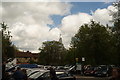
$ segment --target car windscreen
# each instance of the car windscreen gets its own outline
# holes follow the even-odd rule
[[[39,72],[40,71],[35,71],[33,72],[32,72],[27,75],[28,77],[35,73]]]
[[[40,72],[37,72],[33,74],[30,76],[29,77],[29,78],[34,79],[35,79],[42,75],[44,72],[38,71]]]

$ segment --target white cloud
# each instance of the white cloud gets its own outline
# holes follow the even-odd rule
[[[3,7],[2,8],[2,3],[0,3],[0,23],[2,20],[2,14],[5,14],[5,11]]]
[[[60,34],[61,34],[61,30],[60,29],[56,27],[57,28],[52,28],[54,29],[50,30],[48,34],[51,34],[47,36],[52,36],[47,38],[50,40],[59,40]]]
[[[79,14],[69,15],[67,16],[62,19],[61,27],[62,26],[60,29],[62,31],[63,39],[63,43],[64,43],[66,48],[68,48],[70,45],[71,37],[73,37],[77,32],[80,26],[86,23],[90,22],[90,21],[92,18],[92,16],[85,13],[77,13]]]
[[[71,34],[72,35],[76,33],[79,28],[82,24],[87,23],[91,20],[89,19],[91,19],[93,18],[89,15],[85,13],[77,13],[79,14],[69,15],[67,16],[62,19],[62,25],[61,30],[65,33]]]
[[[11,33],[13,37],[12,40],[15,45],[19,48],[23,50],[28,50],[36,52],[39,47],[41,46],[43,41],[50,40],[59,40],[59,35],[62,34],[63,42],[65,46],[66,47],[68,48],[70,44],[71,38],[72,37],[76,34],[80,26],[84,24],[84,23],[88,23],[91,19],[93,19],[105,25],[107,22],[109,25],[109,19],[111,19],[111,16],[109,16],[109,11],[107,10],[111,9],[110,7],[103,9],[98,9],[91,15],[84,13],[78,12],[80,13],[68,15],[72,6],[71,4],[65,3],[52,2],[48,2],[42,3],[44,2],[37,3],[39,2],[33,3],[12,3],[7,2],[9,3],[3,3],[4,12],[3,16],[3,20],[10,26]],[[60,27],[56,27],[51,29],[47,24],[53,24],[53,20],[50,17],[50,15],[67,15],[62,20],[60,25],[62,26]]]
[[[61,23],[62,27],[60,28],[63,33],[63,42],[67,48],[68,47],[70,46],[71,37],[75,36],[73,35],[76,34],[80,26],[84,24],[85,23],[87,23],[92,19],[96,21],[101,23],[102,24],[106,26],[106,24],[109,24],[111,27],[112,23],[110,21],[112,18],[112,16],[110,16],[110,10],[114,10],[116,9],[112,6],[108,6],[108,8],[100,9],[98,9],[94,12],[92,12],[92,15],[90,15],[86,13],[81,13],[70,15],[67,16],[62,19],[62,25]]]
[[[107,2],[105,3],[111,2],[115,2],[115,0],[5,0],[1,2],[24,2],[22,1],[27,2]]]
[[[110,5],[110,7],[109,5],[107,9],[110,11],[115,12],[119,11],[117,9],[117,7]]]
[[[3,6],[5,14],[3,14],[3,21],[7,22],[7,23],[10,27],[11,33],[13,37],[12,38],[13,43],[19,48],[22,50],[38,51],[37,49],[41,46],[42,42],[46,40],[58,40],[61,32],[59,29],[60,28],[54,28],[50,29],[50,27],[46,25],[49,24],[53,24],[53,20],[50,17],[50,15],[65,15],[70,13],[71,4],[66,3],[50,2],[43,2],[37,3],[39,2],[33,3],[24,3],[26,2],[21,3],[17,2],[19,3],[11,2],[12,3],[6,2],[8,3],[3,3],[2,8]]]
[[[66,3],[49,2],[38,2],[40,3],[36,2],[32,3],[31,2],[27,3],[28,2],[21,3],[17,2],[19,3],[10,2],[12,3],[7,2],[9,3],[3,3],[3,7],[5,8],[6,12],[7,13],[3,15],[3,20],[7,21],[13,24],[14,23],[20,21],[18,22],[22,22],[26,24],[33,24],[31,23],[36,24],[36,23],[39,24],[52,24],[53,22],[50,18],[49,16],[52,15],[64,15],[69,13],[71,5]]]
[[[98,9],[92,14],[94,15],[92,15],[94,20],[98,22],[99,22],[104,25],[109,24],[111,23],[108,21],[112,20],[112,16],[110,16],[110,13],[108,9]]]

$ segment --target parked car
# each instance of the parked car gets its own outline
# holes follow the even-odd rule
[[[95,76],[103,77],[107,77],[112,75],[112,67],[110,66],[102,65],[100,66],[99,66],[95,73]]]
[[[71,74],[75,74],[76,72],[76,66],[71,66],[73,67],[70,67],[67,71],[71,73]]]
[[[42,69],[37,68],[33,69],[27,69],[27,75],[28,77],[33,74],[37,72],[44,70]]]
[[[97,67],[90,67],[88,68],[84,71],[84,75],[89,76],[94,76],[95,73],[97,69]]]
[[[76,78],[74,76],[67,72],[56,72],[56,73],[58,80],[76,80]]]
[[[51,80],[50,77],[50,72],[47,70],[42,70],[44,71],[40,71],[33,74],[29,76],[29,79],[32,80]],[[70,73],[62,72],[56,72],[56,73],[58,80],[75,80],[75,77],[69,74]]]

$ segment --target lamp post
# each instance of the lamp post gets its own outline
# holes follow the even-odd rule
[[[76,65],[75,53],[75,49],[74,52],[74,65]]]
[[[83,75],[84,71],[84,67],[85,57],[82,57],[82,70],[81,74]]]
[[[86,57],[82,57],[82,64],[84,67],[85,58]]]

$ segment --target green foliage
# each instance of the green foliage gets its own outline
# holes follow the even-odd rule
[[[75,64],[76,60],[75,62],[75,52],[73,48],[70,48],[67,52],[65,58],[65,63],[68,64],[72,65]]]
[[[71,48],[75,49],[75,52],[76,56],[74,56],[79,58],[79,62],[82,63],[81,58],[84,57],[86,58],[85,64],[90,64],[94,65],[99,64],[108,64],[108,60],[109,62],[108,58],[109,58],[108,56],[110,53],[111,44],[108,42],[110,42],[111,34],[110,36],[110,31],[107,30],[108,28],[93,21],[92,20],[90,24],[88,24],[82,25],[79,30],[77,34],[75,34],[75,35],[72,39],[71,44]]]
[[[120,65],[120,49],[119,51],[120,47],[120,1],[117,1],[112,5],[116,7],[117,10],[118,8],[117,12],[114,12],[113,16],[112,14],[114,21],[113,19],[114,24],[113,31],[113,38],[114,42],[113,40],[114,45],[113,43],[114,48],[114,52],[115,50],[114,55],[116,55],[115,59],[115,63],[119,65]]]
[[[15,51],[15,47],[10,40],[10,38],[13,36],[10,35],[10,31],[6,30],[9,28],[7,26],[4,22],[0,24],[1,25],[2,33],[2,57],[3,61],[5,61],[9,58],[13,58],[14,56]]]
[[[45,41],[47,42],[43,42],[43,45],[41,49],[38,50],[42,51],[40,53],[40,59],[39,57],[40,64],[51,65],[63,65],[64,63],[64,56],[66,52],[65,48],[64,48],[63,44],[57,41]]]
[[[119,51],[120,47],[120,20],[119,19],[115,21],[114,24],[113,32],[114,34],[113,33],[114,43],[113,45],[115,49],[116,60],[116,64],[119,64],[120,66],[120,49]]]
[[[32,60],[30,60],[29,63],[32,64],[37,64],[39,63]]]

